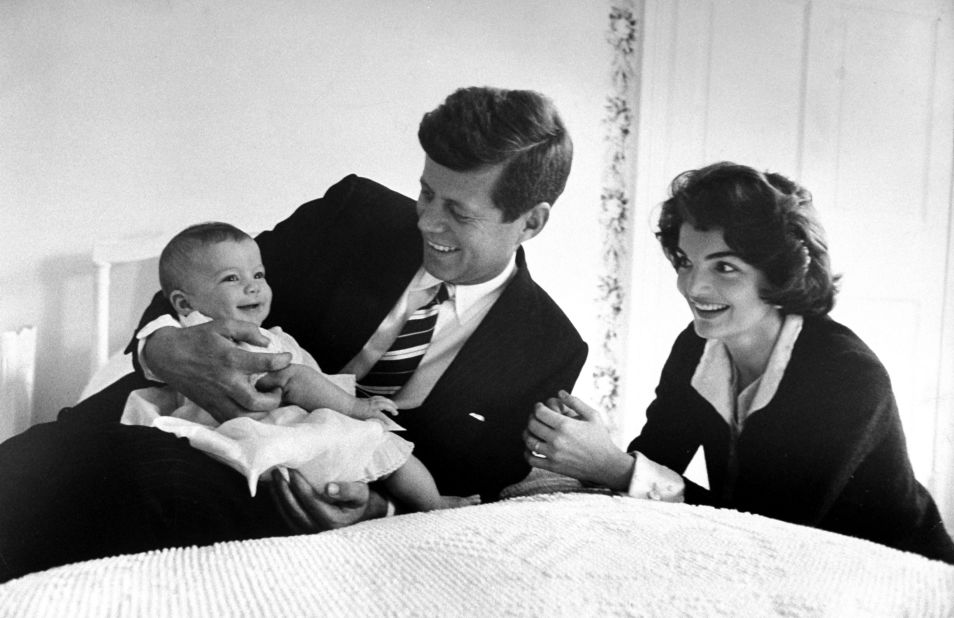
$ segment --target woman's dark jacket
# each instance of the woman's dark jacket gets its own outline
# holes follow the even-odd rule
[[[876,356],[852,331],[829,318],[806,317],[784,374],[773,400],[747,418],[736,445],[734,458],[730,456],[730,431],[726,421],[689,385],[706,343],[690,326],[678,336],[666,363],[642,432],[629,447],[682,474],[700,445],[704,448],[710,491],[686,481],[686,502],[726,507],[858,537],[954,564],[954,544],[945,529],[933,499],[914,477],[889,376]]]

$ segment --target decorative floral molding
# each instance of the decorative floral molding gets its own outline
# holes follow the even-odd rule
[[[627,284],[622,279],[628,271],[626,264],[631,248],[630,220],[632,206],[631,202],[637,116],[636,109],[639,81],[639,24],[636,1],[632,0],[612,0],[609,16],[609,26],[606,37],[613,49],[611,68],[611,92],[606,96],[605,115],[602,123],[605,131],[606,159],[601,189],[599,220],[604,234],[601,247],[602,270],[597,283],[599,318],[603,331],[598,363],[593,372],[594,385],[599,397],[599,406],[605,413],[610,424],[611,433],[615,434],[620,425],[619,397],[623,354],[621,337],[626,331],[623,323]]]

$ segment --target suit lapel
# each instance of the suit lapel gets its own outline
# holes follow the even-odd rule
[[[328,370],[337,371],[359,352],[395,304],[422,263],[423,257],[423,241],[416,225],[417,218],[413,200],[388,191],[383,195],[376,185],[365,183],[356,187],[349,204],[343,211],[344,220],[333,226],[355,232],[342,239],[332,239],[339,243],[338,252],[330,251],[329,255],[339,255],[337,279],[325,288],[328,295],[325,315],[328,321],[324,326],[323,342],[334,341],[334,357],[329,359]]]
[[[420,266],[420,245],[417,251],[388,251],[386,247],[378,253],[376,260],[368,260],[352,251],[353,265],[351,272],[342,277],[338,285],[332,286],[329,315],[333,316],[334,322],[330,327],[332,337],[338,344],[334,347],[341,351],[335,363],[339,369],[359,352],[397,301]]]
[[[513,383],[511,368],[514,362],[520,362],[515,358],[500,359],[500,342],[507,342],[507,349],[518,351],[526,347],[519,343],[533,336],[532,322],[524,319],[532,314],[532,292],[534,285],[527,268],[522,246],[517,253],[517,272],[474,332],[467,340],[423,403],[422,407],[434,402],[445,401],[473,388],[473,384],[495,384],[499,389]]]

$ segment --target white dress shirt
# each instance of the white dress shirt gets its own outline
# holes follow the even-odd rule
[[[429,347],[411,378],[392,399],[400,410],[419,407],[438,380],[499,297],[516,271],[514,256],[504,270],[490,281],[472,285],[459,285],[447,284],[449,299],[442,304]],[[408,316],[430,299],[441,281],[430,274],[422,266],[414,276],[405,291],[360,352],[341,369],[342,373],[353,373],[359,381],[387,350],[396,338]]]

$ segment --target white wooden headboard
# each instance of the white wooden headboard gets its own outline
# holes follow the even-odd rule
[[[100,242],[93,246],[92,259],[96,269],[96,291],[94,337],[92,356],[92,371],[95,372],[106,365],[110,356],[109,343],[111,270],[114,265],[138,262],[157,258],[165,245],[172,236],[172,232],[154,235]]]
[[[147,261],[157,258],[173,233],[159,233],[150,235],[98,242],[93,245],[92,258],[95,268],[95,317],[91,356],[90,378],[79,396],[80,401],[97,392],[133,370],[131,358],[122,354],[121,350],[111,351],[109,346],[111,321],[110,308],[111,278],[114,266]]]

